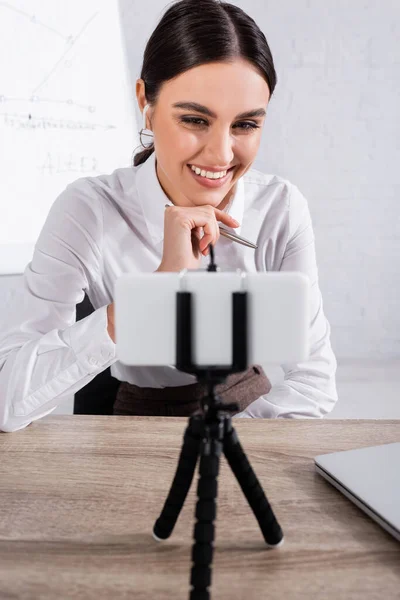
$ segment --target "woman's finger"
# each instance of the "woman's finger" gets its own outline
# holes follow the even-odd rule
[[[200,241],[204,235],[203,228],[198,226],[194,228],[193,229],[192,231],[196,238]]]

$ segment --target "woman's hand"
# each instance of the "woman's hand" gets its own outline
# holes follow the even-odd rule
[[[172,206],[166,208],[164,220],[164,244],[162,262],[156,271],[179,271],[183,269],[196,269],[200,267],[201,257],[209,253],[209,244],[215,245],[220,236],[218,220],[229,227],[238,227],[239,223],[223,211],[208,205],[198,207],[186,207]]]
[[[164,227],[164,244],[162,261],[157,271],[177,272],[185,268],[190,269],[198,269],[201,262],[201,256],[209,253],[208,247],[210,243],[215,244],[220,235],[218,221],[223,223],[233,228],[240,224],[226,213],[209,205],[199,207],[179,207],[175,206],[169,207],[165,210]],[[114,307],[114,303],[107,305],[107,332],[115,344]]]

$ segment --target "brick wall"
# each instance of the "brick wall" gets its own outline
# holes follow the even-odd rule
[[[288,0],[235,2],[249,13],[263,29],[272,50],[279,80],[270,108],[257,167],[285,176],[295,183],[308,199],[314,226],[320,282],[326,314],[332,326],[332,344],[339,358],[400,358],[400,185],[397,174],[400,167],[400,3],[393,0],[355,0],[348,2],[341,0]]]

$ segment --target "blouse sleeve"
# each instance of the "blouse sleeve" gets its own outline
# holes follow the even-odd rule
[[[310,278],[310,312],[311,318],[309,330],[310,342],[310,353],[307,361],[295,363],[286,363],[281,365],[284,372],[284,381],[272,386],[269,393],[261,397],[249,405],[246,410],[240,413],[235,417],[288,418],[320,418],[332,410],[337,400],[336,377],[337,363],[330,341],[330,325],[324,314],[322,298],[318,282],[318,272],[312,223],[308,202],[295,185],[291,184],[289,215],[289,235],[280,270],[285,271],[300,271]]]
[[[81,183],[79,186],[71,184],[56,200],[51,208],[35,247],[32,260],[25,269],[21,287],[10,292],[0,317],[0,430],[7,432],[15,431],[48,414],[66,398],[78,391],[99,373],[116,361],[115,345],[108,334],[106,306],[100,307],[84,319],[76,322],[76,305],[83,299],[85,291],[95,285],[100,272],[102,229],[102,209],[89,188]]]

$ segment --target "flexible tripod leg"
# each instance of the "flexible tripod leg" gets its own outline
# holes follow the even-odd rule
[[[249,503],[259,524],[263,536],[268,546],[277,547],[283,543],[283,533],[263,490],[252,468],[240,443],[236,432],[232,425],[230,414],[225,416],[225,429],[223,450],[226,458],[241,487],[241,488]]]
[[[211,583],[213,552],[213,543],[215,531],[214,521],[216,517],[217,479],[219,471],[220,459],[223,448],[223,422],[212,424],[209,429],[210,436],[203,440],[200,453],[199,477],[197,491],[197,500],[195,516],[197,520],[193,531],[194,543],[192,549],[192,564],[190,583],[192,587],[189,598],[193,600],[210,600],[209,588]]]
[[[186,429],[184,435],[183,443],[175,475],[168,495],[161,513],[154,526],[153,531],[153,537],[158,541],[166,539],[171,535],[191,485],[200,449],[204,429],[203,418],[199,415],[192,415],[189,420],[189,424]]]

